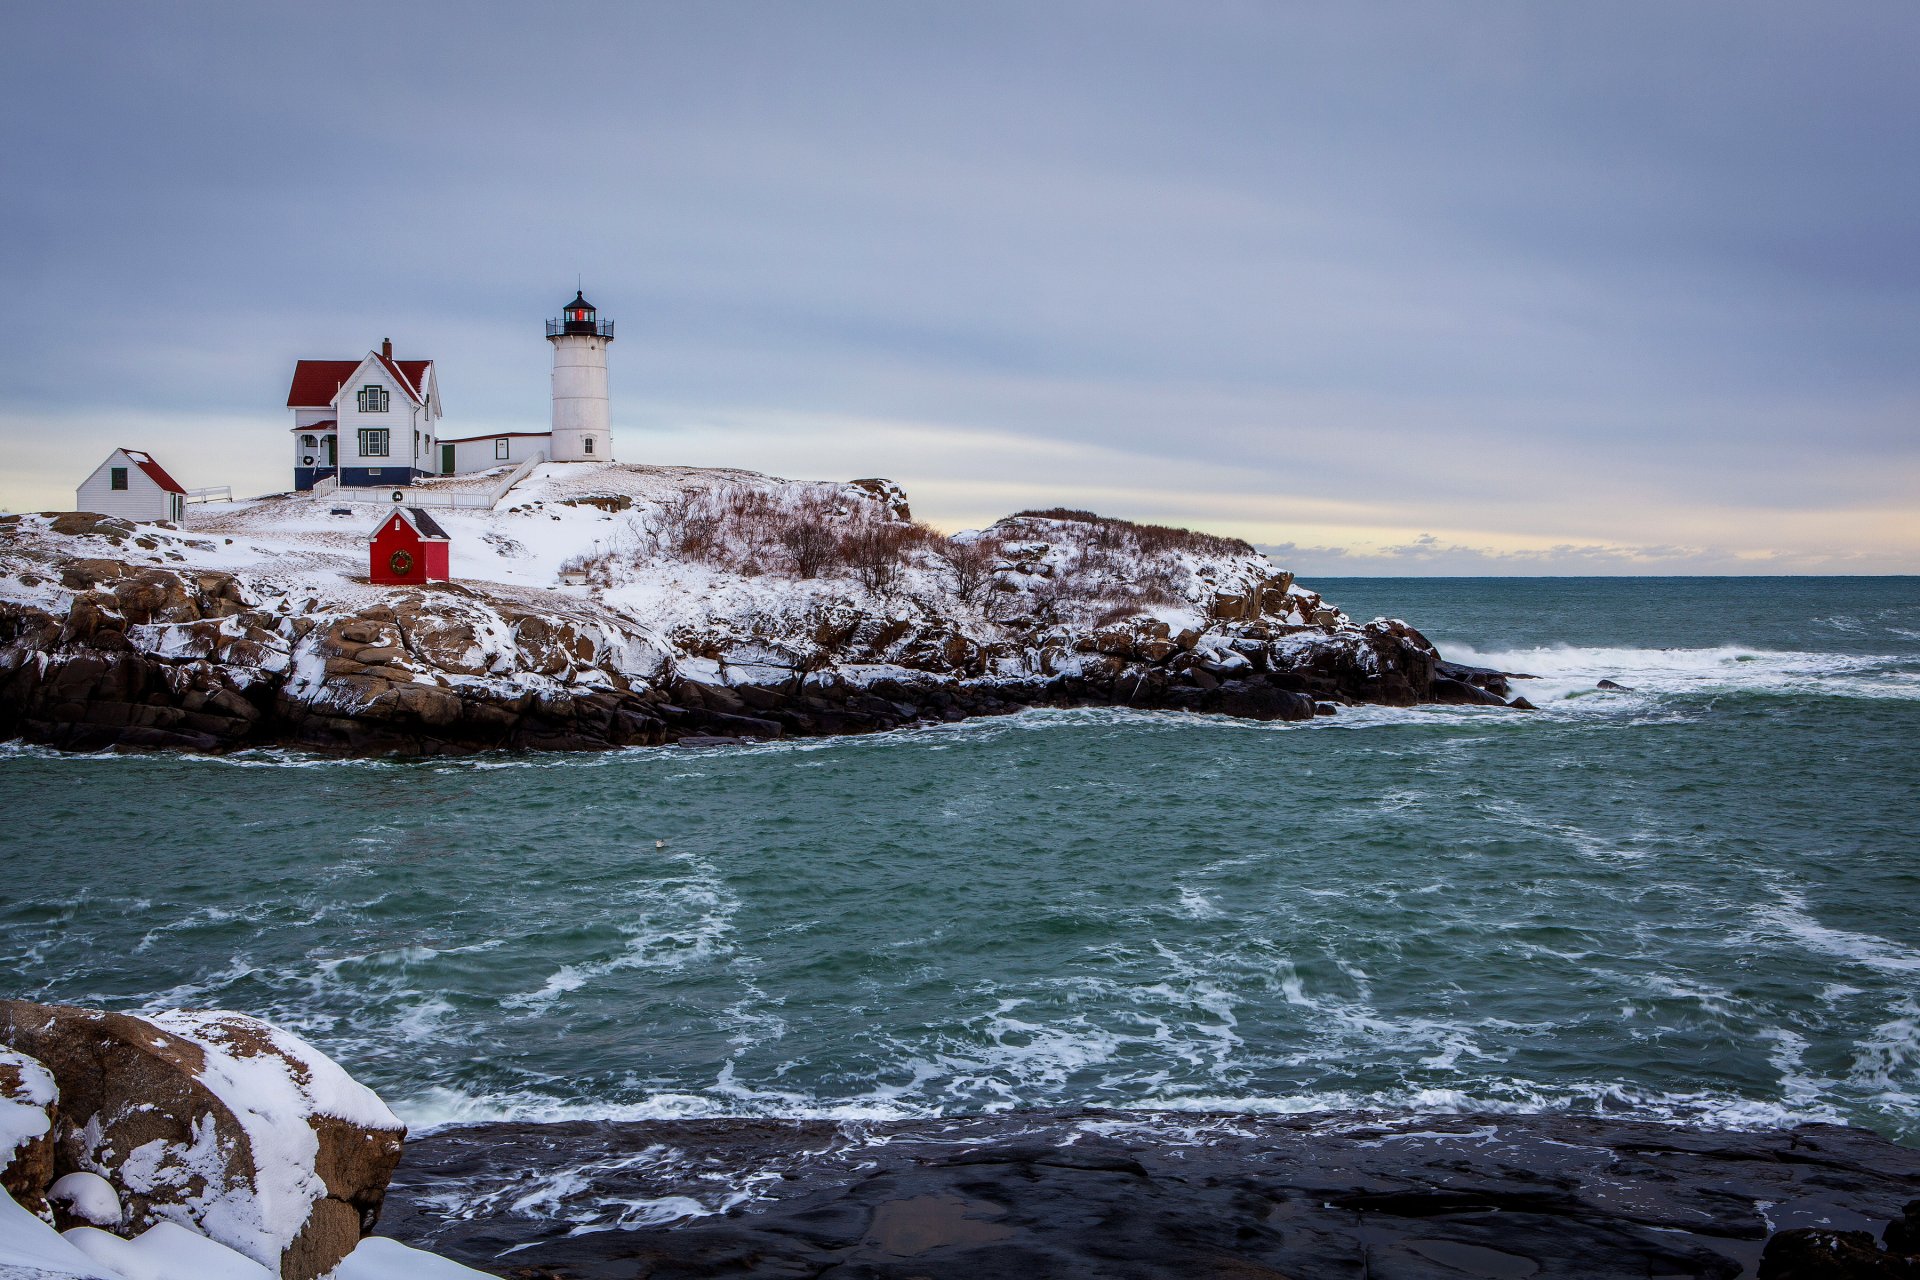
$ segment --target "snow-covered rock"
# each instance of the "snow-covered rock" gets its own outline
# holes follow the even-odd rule
[[[285,1032],[238,1013],[172,1011],[144,1017],[0,1000],[0,1040],[45,1062],[61,1092],[55,1136],[56,1168],[97,1173],[119,1193],[121,1230],[135,1234],[169,1222],[209,1237],[288,1280],[312,1280],[340,1262],[373,1224],[405,1130],[377,1097],[317,1050]]]
[[[68,1173],[58,1178],[47,1191],[47,1199],[53,1211],[57,1226],[61,1221],[116,1231],[125,1217],[118,1194],[106,1179],[92,1172],[81,1170]]]
[[[169,746],[211,750],[272,743],[360,754],[649,745],[696,737],[858,732],[1047,703],[1099,702],[1300,719],[1315,701],[1421,702],[1431,687],[1432,646],[1405,624],[1358,626],[1242,541],[1063,510],[1032,511],[950,537],[913,522],[906,497],[892,481],[793,482],[737,471],[578,463],[539,466],[494,507],[437,511],[452,538],[453,582],[404,589],[369,584],[365,535],[380,513],[370,504],[287,495],[192,511],[186,531],[77,514],[0,516],[0,732],[73,748]],[[465,493],[470,477],[425,485]]]
[[[38,1215],[47,1212],[47,1191],[53,1180],[53,1134],[58,1092],[52,1073],[42,1063],[25,1054],[0,1046],[0,1189]]]

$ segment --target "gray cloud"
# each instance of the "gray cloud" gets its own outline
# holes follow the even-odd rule
[[[615,353],[616,424],[626,440],[759,450],[711,460],[783,470],[844,457],[835,440],[784,441],[776,422],[855,421],[868,464],[932,494],[963,473],[977,484],[926,509],[956,522],[1026,485],[1312,544],[1386,547],[1418,530],[1550,568],[1604,563],[1591,546],[1720,546],[1756,565],[1868,556],[1920,568],[1920,526],[1899,513],[1919,486],[1920,170],[1903,161],[1920,120],[1920,20],[1907,5],[1635,4],[1577,7],[1004,4],[136,7],[78,4],[15,9],[0,115],[0,427],[11,442],[56,424],[91,455],[137,421],[155,450],[221,461],[200,483],[283,484],[281,397],[292,358],[361,351],[384,337],[440,360],[451,429],[534,424],[546,414],[546,351],[537,327],[580,273],[623,335]],[[0,503],[54,502],[84,460],[58,457],[0,478]],[[732,437],[690,431],[719,418],[758,424]]]

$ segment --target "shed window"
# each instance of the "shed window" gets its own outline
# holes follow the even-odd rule
[[[384,413],[388,411],[389,403],[389,392],[385,387],[377,385],[369,385],[361,388],[358,394],[358,408],[361,413]]]
[[[363,428],[358,431],[359,449],[361,457],[387,457],[389,452],[389,433],[387,429],[375,429]]]
[[[584,453],[590,455],[594,453],[594,437],[588,436],[584,438]]]
[[[122,467],[113,467],[110,474],[110,489],[117,491],[123,491],[128,489],[128,468]]]
[[[497,460],[506,460],[509,456],[509,440],[505,438],[499,438],[494,441],[494,455]]]

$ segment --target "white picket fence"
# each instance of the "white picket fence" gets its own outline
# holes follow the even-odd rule
[[[231,486],[214,486],[185,490],[185,502],[189,504],[213,502],[233,502]]]
[[[368,488],[340,486],[336,477],[328,477],[316,483],[310,493],[313,498],[326,497],[335,502],[391,506],[397,505],[447,509],[490,509],[534,468],[548,460],[544,451],[536,451],[485,491],[450,491],[410,486]]]

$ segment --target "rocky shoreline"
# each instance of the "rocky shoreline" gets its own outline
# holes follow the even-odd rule
[[[1525,706],[1503,673],[1448,664],[1420,632],[1400,620],[1354,622],[1240,542],[1068,512],[1014,516],[968,541],[946,540],[906,520],[904,496],[880,481],[842,487],[829,518],[850,529],[847,567],[803,579],[762,569],[778,540],[714,567],[716,533],[693,550],[668,526],[677,501],[743,506],[777,529],[781,501],[806,505],[812,490],[773,481],[751,490],[736,488],[671,490],[647,509],[625,494],[530,499],[502,515],[475,516],[483,545],[520,549],[533,520],[612,522],[653,549],[616,562],[608,552],[572,573],[584,586],[534,589],[499,580],[371,589],[334,532],[297,572],[271,542],[248,543],[80,513],[0,517],[0,736],[72,751],[167,748],[207,753],[276,746],[338,755],[425,756],[500,750],[566,751],[865,733],[1040,707],[1118,706],[1300,721],[1360,704]],[[227,519],[237,532],[320,518],[311,504],[266,502]],[[603,482],[664,483],[640,468],[593,473]],[[874,540],[899,542],[881,563],[856,558]],[[246,552],[265,564],[248,570],[220,567]],[[503,552],[503,579],[519,563]]]
[[[1813,1123],[1786,1130],[1734,1131],[1573,1114],[1271,1116],[1110,1110],[1047,1111],[889,1121],[746,1119],[474,1124],[410,1136],[381,1100],[312,1046],[262,1021],[230,1012],[167,1010],[141,1016],[0,999],[0,1276],[12,1280],[189,1280],[468,1280],[477,1273],[526,1280],[692,1280],[696,1277],[998,1278],[1353,1277],[1357,1280],[1605,1280],[1647,1277],[1784,1280],[1914,1276],[1920,1265],[1920,1152],[1859,1129]]]
[[[1920,1154],[1861,1130],[1814,1124],[1786,1131],[1732,1132],[1569,1115],[1251,1117],[1239,1115],[1084,1111],[877,1123],[745,1120],[478,1125],[413,1138],[388,1190],[382,1231],[467,1264],[533,1280],[723,1277],[1182,1277],[1548,1280],[1552,1278],[1912,1276],[1920,1262]],[[646,1219],[688,1213],[695,1205],[721,1211],[660,1226]]]

